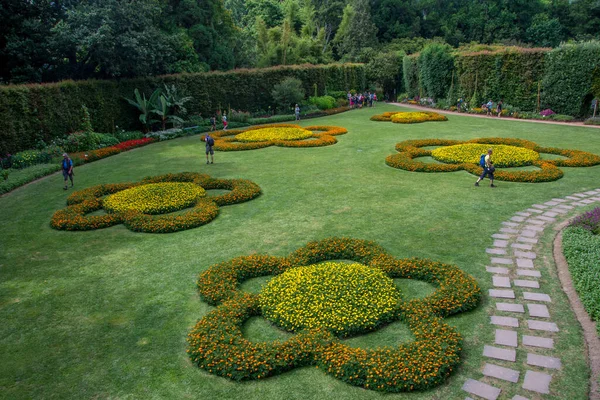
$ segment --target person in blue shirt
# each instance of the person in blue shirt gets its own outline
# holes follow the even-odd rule
[[[62,170],[65,186],[64,185],[64,190],[68,190],[67,183],[67,179],[70,179],[72,188],[74,186],[73,177],[73,162],[69,157],[67,153],[63,153]]]

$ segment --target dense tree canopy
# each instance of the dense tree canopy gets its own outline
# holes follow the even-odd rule
[[[598,38],[600,34],[600,0],[256,0],[3,0],[0,4],[0,82],[44,82],[65,79],[118,78],[203,70],[226,70],[232,68],[304,63],[321,63],[342,60],[382,63],[386,57],[373,58],[379,53],[417,52],[431,42],[446,43],[454,47],[467,43],[498,43],[553,47],[564,41]]]

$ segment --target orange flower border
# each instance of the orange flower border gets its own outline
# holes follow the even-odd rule
[[[206,224],[217,217],[220,206],[235,204],[251,200],[262,194],[259,186],[249,180],[233,179],[216,179],[204,174],[185,172],[144,178],[141,182],[133,183],[109,184],[99,185],[75,192],[68,197],[67,202],[68,207],[54,213],[50,223],[53,228],[59,230],[79,231],[101,229],[122,223],[132,231],[152,233],[167,233],[190,229]],[[179,215],[150,215],[133,211],[92,216],[86,214],[103,209],[103,196],[141,185],[162,182],[191,182],[200,186],[206,190],[215,189],[225,189],[231,192],[219,196],[199,199],[197,203],[189,210]]]
[[[533,142],[527,140],[511,138],[479,138],[466,141],[438,139],[414,140],[408,140],[396,144],[395,149],[400,153],[391,155],[386,158],[386,164],[392,167],[409,171],[420,172],[450,172],[464,170],[475,175],[481,175],[481,169],[479,165],[470,163],[442,164],[426,163],[414,160],[419,157],[431,156],[431,150],[421,148],[428,146],[447,146],[470,143],[491,144],[500,144],[526,148],[541,153],[560,155],[569,158],[565,160],[537,160],[529,164],[541,168],[536,171],[513,171],[497,170],[494,174],[496,180],[519,182],[546,182],[555,181],[563,177],[564,173],[559,167],[587,167],[600,164],[600,157],[594,154],[578,150],[572,150],[546,147],[542,147]]]
[[[303,127],[293,124],[271,124],[255,126],[244,130],[231,130],[214,132],[212,135],[215,141],[214,149],[221,151],[238,151],[258,149],[272,146],[289,147],[319,147],[332,145],[337,143],[337,139],[333,136],[342,135],[348,132],[345,128],[333,126],[315,126]],[[312,137],[302,140],[278,140],[255,142],[236,142],[234,136],[243,132],[267,128],[276,128],[278,127],[289,127],[313,131]],[[204,140],[205,136],[201,138]]]
[[[219,306],[199,321],[188,335],[188,353],[193,363],[210,373],[238,381],[265,378],[302,366],[312,365],[349,384],[383,392],[402,392],[427,389],[442,384],[460,362],[462,337],[456,330],[442,321],[444,317],[473,309],[480,303],[481,290],[475,280],[455,266],[419,259],[396,259],[374,242],[347,238],[331,238],[310,243],[285,257],[258,255],[240,257],[211,267],[200,275],[197,282],[201,298],[208,303]],[[334,259],[352,260],[383,271],[391,278],[407,278],[427,281],[438,288],[427,298],[399,302],[393,318],[406,322],[416,338],[414,342],[401,344],[395,348],[380,348],[371,350],[349,347],[328,331],[320,329],[302,331],[285,341],[253,342],[244,338],[241,327],[248,318],[261,315],[258,295],[243,292],[239,288],[240,283],[250,278],[280,274],[287,269]]]

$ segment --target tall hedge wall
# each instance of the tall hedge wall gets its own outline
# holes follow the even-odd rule
[[[100,132],[113,132],[117,127],[127,129],[138,128],[137,112],[122,98],[133,98],[133,93],[136,88],[147,95],[164,84],[175,84],[181,94],[194,97],[186,106],[190,113],[208,115],[219,109],[233,108],[253,111],[274,106],[271,91],[274,85],[287,77],[295,77],[303,81],[305,93],[314,93],[315,83],[321,95],[327,90],[342,91],[352,89],[362,90],[367,86],[363,64],[332,64],[323,66],[305,65],[204,73],[182,74],[115,81],[90,80],[86,81],[67,81],[53,84],[8,86],[0,87],[0,154],[10,153],[34,147],[36,142],[41,139],[47,142],[53,138],[63,136],[78,129],[81,121],[81,105],[85,104],[90,112],[94,129]]]
[[[418,59],[418,55],[410,55],[403,58],[403,74],[404,86],[408,96],[412,98],[419,95],[419,74]]]
[[[543,82],[544,90],[543,105],[551,108],[556,112],[576,116],[583,116],[589,113],[591,101],[596,93],[593,93],[594,80],[597,79],[597,70],[600,66],[600,42],[588,42],[577,44],[565,44],[549,52],[547,56],[545,74]]]
[[[501,51],[491,52],[464,53],[455,55],[456,76],[458,77],[459,93],[466,98],[471,98],[477,86],[478,97],[486,100],[491,99],[496,102],[502,99],[505,103],[528,111],[535,110],[537,106],[537,99],[538,85],[544,75],[545,57],[549,49],[507,48]]]

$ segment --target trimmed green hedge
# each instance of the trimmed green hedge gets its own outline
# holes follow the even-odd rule
[[[271,94],[272,87],[288,76],[295,77],[302,81],[306,93],[314,93],[315,84],[319,94],[325,94],[326,90],[344,90],[367,87],[363,64],[332,64],[319,66],[304,65],[204,73],[182,74],[113,81],[89,80],[85,81],[66,81],[53,84],[8,86],[0,87],[0,154],[11,153],[35,147],[37,140],[49,141],[77,130],[81,123],[81,105],[85,104],[89,110],[94,130],[98,132],[113,132],[118,129],[138,129],[138,116],[135,109],[127,104],[123,98],[132,97],[135,88],[148,95],[164,84],[174,84],[182,94],[193,96],[193,100],[186,104],[189,113],[208,115],[219,109],[233,108],[251,111],[275,106]]]

